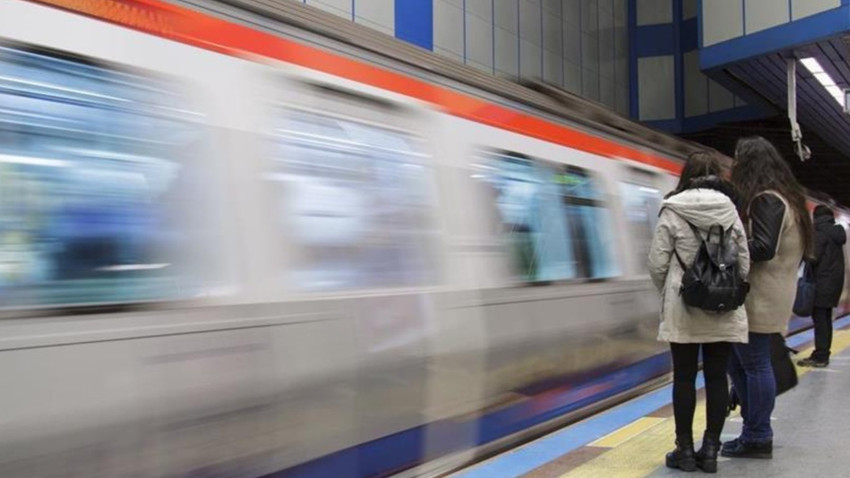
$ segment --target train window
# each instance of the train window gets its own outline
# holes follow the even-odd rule
[[[297,250],[288,268],[289,279],[296,288],[304,290],[332,290],[392,286],[412,286],[433,283],[435,276],[433,246],[436,234],[432,218],[432,174],[420,144],[413,136],[383,127],[302,111],[289,110],[284,113],[285,122],[277,132],[280,149],[274,161],[272,178],[278,185],[280,219],[279,226]]]
[[[573,245],[580,269],[580,276],[595,279],[614,277],[620,273],[614,258],[614,239],[611,227],[611,217],[609,209],[605,207],[600,191],[596,186],[594,179],[586,171],[569,165],[558,174],[557,181],[561,187],[561,194],[565,204],[571,232],[574,239]]]
[[[597,279],[617,276],[619,272],[614,256],[614,244],[611,227],[611,216],[592,177],[580,168],[559,166],[533,160],[517,153],[499,152],[485,155],[484,161],[476,165],[477,171],[473,176],[489,185],[495,200],[497,217],[518,278],[530,282],[539,282],[587,278]]]
[[[185,208],[205,203],[193,195],[199,191],[200,176],[191,176],[190,152],[198,139],[198,128],[192,124],[193,113],[176,108],[184,102],[164,82],[50,54],[0,45],[0,212],[0,304],[5,307],[111,304],[181,298],[198,294],[204,285],[189,270],[190,258],[198,255],[203,212]],[[193,220],[190,225],[183,222],[181,212]]]
[[[496,208],[495,214],[500,222],[501,234],[511,257],[516,278],[526,282],[540,282],[573,279],[579,276],[573,249],[572,238],[568,233],[567,218],[555,169],[517,153],[500,152],[485,155],[482,162],[476,165],[476,171],[473,177],[481,180],[489,186]]]
[[[624,208],[624,212],[628,225],[635,258],[636,271],[647,272],[646,260],[648,256],[662,198],[658,189],[640,184],[625,182],[620,182],[620,191]]]

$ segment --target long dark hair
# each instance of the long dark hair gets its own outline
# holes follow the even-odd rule
[[[687,159],[681,173],[677,187],[666,196],[668,198],[684,191],[690,187],[692,180],[702,177],[713,176],[721,177],[723,170],[723,166],[721,161],[715,154],[705,151],[698,151],[690,154]]]
[[[751,137],[738,140],[735,155],[735,162],[732,168],[731,180],[740,195],[740,217],[746,224],[748,220],[747,211],[752,200],[756,195],[769,190],[775,191],[785,198],[791,207],[798,223],[804,250],[804,257],[811,257],[813,252],[812,221],[806,206],[806,197],[803,187],[798,183],[789,166],[774,146],[767,140],[761,137]]]

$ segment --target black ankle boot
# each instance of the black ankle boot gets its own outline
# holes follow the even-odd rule
[[[696,466],[706,473],[717,473],[717,458],[721,445],[719,435],[705,432],[700,450],[696,452],[695,456]]]
[[[676,442],[677,448],[666,455],[666,466],[670,468],[675,468],[690,472],[696,470],[696,464],[693,440],[691,436],[677,436]]]

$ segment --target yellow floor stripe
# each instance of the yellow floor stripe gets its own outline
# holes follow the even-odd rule
[[[636,436],[622,445],[599,456],[563,476],[574,478],[595,478],[599,477],[614,478],[637,478],[647,476],[663,464],[664,454],[671,449],[675,430],[673,419],[663,419],[663,422]],[[704,407],[698,406],[695,414],[694,429],[699,430],[704,427],[705,420]]]
[[[616,447],[640,434],[666,420],[665,418],[655,417],[643,417],[589,444],[589,446],[612,448]]]
[[[644,478],[664,465],[664,454],[674,448],[675,425],[673,418],[644,417],[594,442],[590,446],[612,446],[612,449],[562,476],[561,478]],[[850,330],[835,331],[832,350],[836,354],[850,347]],[[704,399],[697,404],[693,428],[697,434],[705,428],[705,412]],[[800,352],[794,360],[809,356],[812,347]],[[798,375],[802,376],[812,369],[797,367]],[[698,441],[701,436],[695,436]]]

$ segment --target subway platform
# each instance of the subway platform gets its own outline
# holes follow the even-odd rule
[[[663,456],[674,447],[674,426],[669,385],[454,474],[452,478],[530,477],[534,478],[587,477],[626,478],[695,476],[678,470],[666,469]],[[847,451],[850,441],[850,316],[836,321],[831,364],[825,369],[798,368],[800,382],[797,387],[778,398],[773,417],[775,435],[773,460],[719,458],[717,477],[850,477],[850,455]],[[800,351],[794,360],[809,356],[812,346],[812,331],[808,330],[789,338],[788,344]],[[741,417],[735,412],[728,420],[722,437],[724,441],[736,438],[741,426]],[[704,398],[701,389],[694,428],[698,447],[705,422]],[[702,387],[701,376],[697,386]]]

